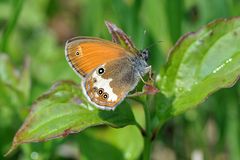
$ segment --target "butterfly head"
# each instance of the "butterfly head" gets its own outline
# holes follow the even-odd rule
[[[149,53],[148,49],[143,49],[145,50],[141,50],[139,56],[140,54],[140,56],[143,60],[147,61],[149,57]]]

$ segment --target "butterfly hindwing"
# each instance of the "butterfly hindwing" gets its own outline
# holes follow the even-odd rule
[[[131,54],[134,55],[138,54],[139,52],[130,38],[131,37],[128,37],[126,33],[125,33],[119,28],[114,24],[110,22],[106,21],[105,22],[105,23],[107,27],[109,32],[112,36],[112,40],[113,42],[118,44],[120,45],[127,50],[130,51]]]
[[[83,83],[83,88],[87,97],[90,101],[91,102],[99,108],[104,109],[111,110],[115,108],[125,97],[128,93],[130,91],[134,88],[139,80],[139,78],[135,72],[128,58],[123,58],[119,60],[114,60],[99,66],[92,73],[88,75]]]

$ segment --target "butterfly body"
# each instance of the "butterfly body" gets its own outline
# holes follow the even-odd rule
[[[135,88],[141,77],[145,75],[149,71],[151,67],[147,64],[148,54],[147,50],[133,52],[133,50],[129,50],[116,43],[97,38],[89,37],[78,37],[67,41],[65,49],[65,54],[68,61],[70,65],[82,79],[82,88],[85,95],[89,101],[97,107],[101,109],[108,110],[113,110],[126,96],[129,92]]]
[[[132,57],[131,56],[130,60],[134,68],[135,72],[136,73],[141,74],[139,75],[144,76],[148,71],[149,73],[149,69],[152,68],[147,64],[148,56],[148,51],[146,50],[142,50],[144,51],[138,51],[140,52],[136,55],[138,56]]]

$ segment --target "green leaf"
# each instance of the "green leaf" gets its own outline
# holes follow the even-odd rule
[[[23,94],[26,101],[29,99],[30,90],[31,86],[30,68],[29,66],[30,64],[30,59],[28,58],[26,58],[24,64],[23,70],[22,71],[21,76],[19,76],[18,84],[17,88],[21,91],[22,91],[22,95]]]
[[[0,80],[5,83],[9,85],[14,86],[16,88],[18,80],[17,72],[13,65],[12,64],[9,58],[6,54],[0,54]]]
[[[97,148],[93,151],[95,156],[99,157],[99,156],[106,160],[109,159],[124,159],[126,160],[139,159],[140,156],[143,150],[143,138],[141,133],[139,129],[135,126],[125,126],[127,127],[117,129],[108,127],[103,129],[104,128],[98,128],[90,130],[92,136],[101,141],[112,146],[112,148],[116,148],[120,150],[122,154],[122,157],[114,158],[109,158],[115,155],[110,149],[106,148]],[[144,112],[141,106],[137,103],[136,104],[132,103],[131,102],[131,107],[134,113],[135,117],[142,126],[144,126]],[[83,151],[83,148],[90,153],[92,153],[93,152],[89,152],[89,148],[94,148],[81,141],[80,146],[81,146],[80,150]],[[88,155],[88,159],[92,159],[89,157]],[[127,146],[126,144],[127,141]]]
[[[29,64],[29,60],[26,60],[25,64],[22,71],[21,72],[14,67],[10,60],[8,56],[4,54],[0,54],[0,93],[2,93],[0,99],[0,103],[2,102],[6,104],[7,105],[12,105],[16,106],[25,105],[29,97],[31,81],[30,78]]]
[[[87,135],[85,134],[81,134],[78,138],[77,140],[79,144],[79,148],[81,152],[81,159],[84,159],[83,157],[87,157],[85,159],[89,160],[93,159],[92,160],[97,158],[99,160],[107,160],[120,159],[124,159],[123,156],[123,154],[120,149],[113,145],[102,140],[103,139],[98,139],[92,136]]]
[[[10,152],[20,144],[30,142],[34,142],[47,141],[47,140],[59,137],[64,137],[72,133],[76,133],[81,131],[89,127],[99,125],[105,124],[114,127],[122,127],[136,123],[132,112],[129,106],[125,103],[121,106],[117,107],[117,109],[113,111],[106,111],[100,110],[90,104],[84,96],[81,90],[80,86],[70,81],[63,81],[57,83],[51,88],[49,92],[40,97],[33,105],[30,113],[22,126],[15,135],[12,148],[11,147]]]
[[[140,131],[139,130],[136,126],[128,126],[120,129],[110,128],[98,131],[94,133],[98,139],[107,142],[113,146],[119,149],[123,154],[123,158],[117,158],[120,159],[125,159],[127,160],[138,159],[143,149],[143,138]],[[127,143],[129,145],[126,145],[126,141]]]
[[[170,52],[170,56],[167,64],[165,70],[161,77],[160,85],[162,93],[167,97],[171,97],[172,105],[165,111],[171,116],[175,116],[197,105],[202,102],[211,94],[221,88],[229,87],[233,85],[239,77],[240,71],[240,18],[233,18],[231,19],[221,19],[213,22],[205,26],[195,33],[189,33],[182,37]]]
[[[97,159],[110,160],[114,159],[129,160],[138,159],[143,149],[143,138],[140,132],[137,128],[136,126],[129,126],[122,128],[118,129],[107,127],[103,128],[99,128],[88,130],[79,136],[78,137],[79,146],[80,146],[81,155],[86,157],[88,159],[95,159],[96,157],[100,157]],[[88,133],[87,137],[86,138],[85,134]],[[91,148],[91,150],[88,149]],[[127,146],[126,144],[127,141]]]

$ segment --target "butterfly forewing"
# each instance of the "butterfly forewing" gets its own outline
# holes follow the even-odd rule
[[[101,65],[110,61],[114,60],[128,56],[131,56],[125,49],[118,45],[109,41],[103,40],[104,39],[85,37],[78,37],[70,40],[66,43],[65,52],[66,57],[69,63],[74,69],[77,73],[83,77],[84,77],[96,68]]]

